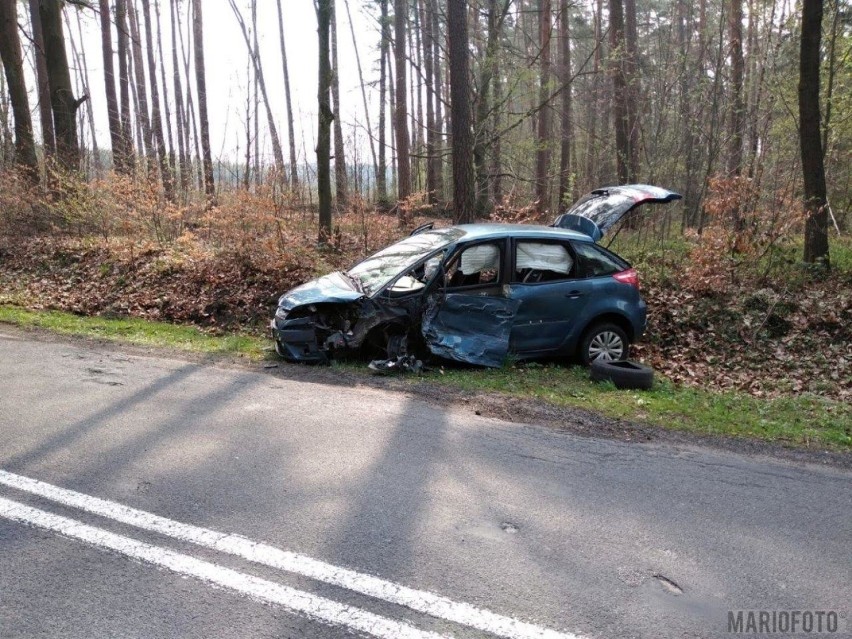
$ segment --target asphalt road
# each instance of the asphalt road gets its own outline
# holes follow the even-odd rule
[[[728,610],[835,611],[840,615],[837,636],[848,636],[852,596],[852,475],[845,471],[697,449],[583,438],[539,426],[506,423],[383,390],[318,384],[262,373],[125,353],[113,348],[47,340],[0,328],[0,637],[277,637],[400,636],[728,637]]]

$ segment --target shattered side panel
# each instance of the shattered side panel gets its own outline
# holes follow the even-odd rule
[[[508,356],[510,332],[520,303],[516,300],[493,296],[462,294],[449,294],[431,298],[422,322],[422,333],[431,352],[435,355],[449,359],[481,366],[500,367]]]

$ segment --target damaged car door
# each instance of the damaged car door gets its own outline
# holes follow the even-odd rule
[[[493,367],[500,367],[508,357],[511,329],[520,302],[508,298],[506,282],[507,248],[505,240],[493,240],[463,246],[450,257],[443,271],[444,284],[441,290],[430,296],[422,324],[422,334],[431,353],[437,356],[471,364]]]

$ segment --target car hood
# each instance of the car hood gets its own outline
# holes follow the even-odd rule
[[[352,283],[342,272],[334,272],[301,285],[289,291],[280,297],[278,303],[279,307],[289,311],[296,307],[308,304],[325,303],[347,303],[356,301],[364,297],[364,294],[354,288]]]
[[[600,240],[604,233],[635,208],[647,203],[666,203],[683,198],[680,194],[655,186],[636,184],[597,189],[579,200],[574,206],[555,220],[553,226],[578,231],[590,236],[595,241]]]

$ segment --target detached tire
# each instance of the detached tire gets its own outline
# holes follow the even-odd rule
[[[654,373],[651,367],[635,362],[627,360],[615,361],[608,361],[598,360],[591,363],[590,376],[593,381],[610,381],[619,389],[649,390],[653,385]]]

